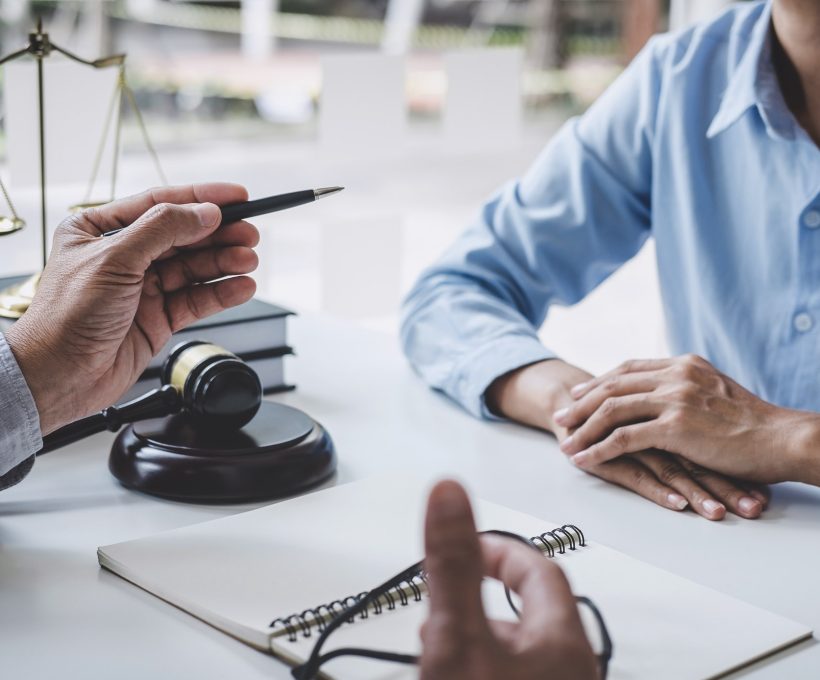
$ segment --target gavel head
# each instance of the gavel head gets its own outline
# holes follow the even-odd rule
[[[260,408],[262,397],[261,383],[253,369],[235,355],[219,346],[200,341],[190,341],[175,346],[162,367],[162,383],[174,386],[181,396],[185,410],[195,417],[200,425],[211,428],[239,429],[251,421]]]

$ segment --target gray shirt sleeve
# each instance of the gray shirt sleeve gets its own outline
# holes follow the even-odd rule
[[[4,336],[0,333],[0,490],[10,487],[23,479],[31,469],[34,463],[35,452],[42,447],[42,438],[39,421],[39,415],[32,395],[16,360]]]

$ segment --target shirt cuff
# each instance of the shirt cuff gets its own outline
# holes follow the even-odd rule
[[[526,335],[506,335],[488,344],[470,355],[460,363],[456,371],[456,383],[454,391],[456,398],[469,412],[478,417],[490,420],[503,420],[487,407],[485,396],[487,390],[496,379],[514,370],[540,361],[557,358],[556,354],[541,344],[537,337]]]
[[[42,446],[42,436],[40,428],[39,417],[35,402],[17,362],[4,336],[0,333],[0,488],[4,488],[18,482],[31,469],[33,456]]]

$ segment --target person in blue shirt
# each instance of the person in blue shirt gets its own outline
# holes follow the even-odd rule
[[[582,116],[566,123],[523,177],[506,185],[484,206],[478,219],[416,284],[405,302],[402,332],[404,351],[424,379],[481,418],[505,417],[554,432],[571,461],[588,472],[632,490],[674,511],[689,507],[708,519],[721,519],[728,510],[748,519],[759,516],[767,504],[767,491],[755,483],[799,479],[820,484],[820,138],[820,4],[812,0],[771,0],[735,5],[713,21],[678,34],[655,36],[608,91]],[[538,340],[537,331],[551,306],[577,303],[639,250],[649,236],[654,238],[668,335],[675,358],[629,362],[598,378],[561,360]]]

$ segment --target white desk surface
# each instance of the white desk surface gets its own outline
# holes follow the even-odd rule
[[[432,477],[448,474],[461,478],[475,494],[549,520],[580,524],[590,537],[679,574],[820,629],[820,490],[790,483],[775,488],[771,506],[763,519],[749,522],[732,517],[714,524],[688,513],[675,514],[577,471],[567,464],[550,436],[509,424],[478,423],[440,396],[430,392],[407,366],[394,339],[328,318],[294,318],[291,338],[300,355],[287,366],[299,390],[279,398],[310,413],[328,428],[338,448],[339,468],[333,483],[342,483],[389,471],[413,470]],[[21,484],[0,494],[0,666],[3,678],[135,678],[260,679],[289,678],[288,669],[273,658],[253,650],[98,567],[96,547],[234,513],[254,506],[193,506],[157,500],[121,489],[107,471],[107,456],[112,436],[105,433],[38,460],[31,475]],[[820,646],[812,639],[738,675],[751,678],[820,678]]]

